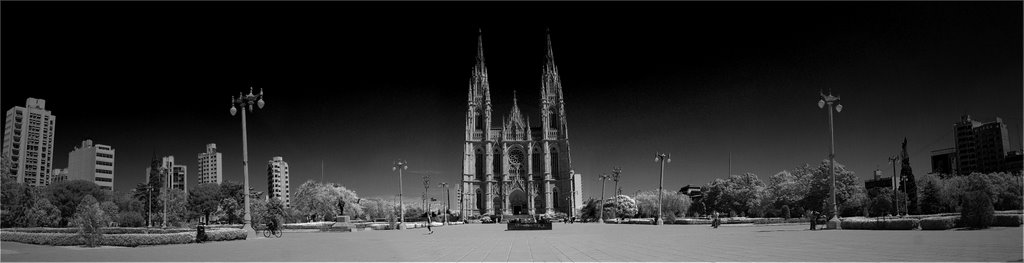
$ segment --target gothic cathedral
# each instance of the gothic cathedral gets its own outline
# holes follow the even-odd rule
[[[466,215],[525,215],[548,214],[559,212],[572,214],[575,192],[580,190],[574,188],[569,148],[565,109],[560,78],[554,60],[549,31],[547,37],[546,57],[539,95],[542,126],[534,127],[528,119],[524,119],[517,105],[517,98],[513,97],[513,106],[508,116],[498,125],[492,123],[492,110],[487,68],[485,64],[481,34],[478,38],[477,58],[469,84],[466,120],[462,186]]]

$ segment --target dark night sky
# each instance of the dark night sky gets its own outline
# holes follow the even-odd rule
[[[27,97],[47,99],[47,108],[57,115],[54,168],[67,167],[67,153],[85,137],[117,149],[115,188],[124,192],[142,180],[151,155],[175,155],[179,163],[188,164],[190,188],[196,184],[196,157],[208,142],[217,143],[225,158],[226,180],[242,181],[240,120],[229,115],[229,97],[252,87],[265,89],[267,107],[249,116],[250,181],[256,189],[265,190],[266,160],[281,155],[291,166],[293,188],[320,175],[320,160],[326,162],[326,180],[342,183],[365,197],[396,195],[399,188],[390,164],[401,157],[411,164],[404,184],[409,197],[422,193],[420,174],[432,174],[433,196],[439,181],[459,181],[467,85],[474,60],[477,30],[482,28],[496,118],[506,115],[517,90],[521,109],[536,123],[545,29],[551,28],[555,58],[563,80],[574,168],[585,176],[585,196],[601,195],[596,175],[621,165],[625,192],[658,187],[657,151],[673,153],[664,182],[670,190],[727,176],[730,152],[733,174],[752,172],[766,180],[772,173],[828,158],[827,112],[816,107],[819,89],[842,96],[844,111],[835,118],[837,159],[865,179],[877,168],[892,174],[886,158],[897,153],[905,136],[915,174],[930,172],[929,151],[953,146],[952,126],[965,112],[984,122],[1000,116],[1009,125],[1011,149],[1021,148],[1022,92],[1022,3],[884,2],[550,3],[324,3],[221,2],[121,3],[1,2],[2,6],[2,111],[24,103]]]

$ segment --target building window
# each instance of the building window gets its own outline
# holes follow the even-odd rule
[[[113,171],[104,169],[96,169],[95,171],[96,173],[107,174],[113,174]]]
[[[99,177],[95,177],[95,181],[102,182],[112,182],[112,179],[110,178]]]

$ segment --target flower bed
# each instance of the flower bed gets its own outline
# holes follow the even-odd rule
[[[1020,214],[998,214],[998,213],[994,215],[994,219],[991,226],[1014,227],[1019,227],[1022,223],[1022,217],[1024,217]]]
[[[930,217],[924,218],[920,220],[920,226],[921,230],[946,230],[954,228],[959,224],[959,216],[942,216],[938,217]]]
[[[173,229],[178,232],[154,233],[134,233],[104,234],[97,244],[104,246],[124,246],[129,247],[151,245],[182,244],[195,242],[196,236],[195,231],[184,231],[188,229]],[[76,233],[63,233],[67,230],[43,229],[19,229],[28,231],[20,232],[11,230],[0,231],[0,240],[42,245],[61,246],[67,246],[86,245],[85,239]],[[208,241],[240,240],[246,238],[246,233],[243,229],[225,228],[206,230]],[[123,229],[114,231],[130,232],[137,231],[129,228],[128,230]],[[42,231],[57,231],[57,233],[48,233]]]
[[[841,228],[846,229],[882,230],[913,230],[917,228],[920,220],[913,218],[874,218],[852,217],[850,218],[845,218],[841,219]]]

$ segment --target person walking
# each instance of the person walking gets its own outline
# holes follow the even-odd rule
[[[720,217],[719,212],[715,211],[712,215],[712,227],[716,229],[717,229],[720,224]]]
[[[810,210],[810,230],[816,230],[817,220],[818,216],[818,212],[812,210],[811,212]]]
[[[426,214],[427,222],[427,228],[429,232],[428,234],[433,234],[432,227],[431,212],[427,212]]]

